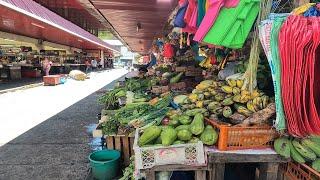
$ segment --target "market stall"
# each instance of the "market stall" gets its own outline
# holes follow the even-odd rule
[[[283,165],[292,160],[312,167],[315,171],[319,171],[319,145],[318,127],[319,97],[315,64],[319,54],[319,18],[310,16],[319,16],[319,4],[308,4],[293,10],[292,5],[279,1],[233,1],[209,6],[207,10],[202,1],[180,1],[178,9],[168,22],[178,28],[171,29],[168,35],[154,39],[148,64],[140,68],[137,76],[118,83],[116,87],[106,92],[98,101],[105,105],[100,123],[95,132],[99,131],[107,140],[105,145],[110,149],[120,150],[127,168],[123,172],[123,179],[137,179],[141,178],[152,179],[161,176],[168,179],[178,171],[195,171],[195,179],[224,179],[226,175],[264,179],[276,179],[285,174],[287,178],[296,179],[300,177],[297,172],[296,177],[286,175],[280,167],[292,168],[291,162],[287,166]],[[227,164],[255,164],[252,172],[244,171],[237,174],[242,165],[235,165],[236,171],[228,171]],[[308,64],[301,63],[303,59],[308,61]],[[297,31],[298,25],[303,26]],[[257,168],[259,173],[255,173]]]

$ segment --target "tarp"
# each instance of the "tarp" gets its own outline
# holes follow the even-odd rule
[[[55,27],[88,41],[93,43],[111,50],[117,51],[120,52],[113,47],[113,46],[108,44],[101,40],[97,37],[76,25],[69,21],[56,14],[48,9],[35,2],[32,0],[0,0],[0,5],[2,5],[6,7],[27,15],[33,18],[41,21]]]

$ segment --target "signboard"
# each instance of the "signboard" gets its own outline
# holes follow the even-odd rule
[[[98,37],[103,40],[107,40],[114,39],[113,35],[108,31],[99,31],[98,33]]]

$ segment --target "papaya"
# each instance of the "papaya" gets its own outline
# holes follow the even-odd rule
[[[195,109],[188,110],[184,113],[188,116],[194,116],[199,113],[205,113],[207,110],[203,108],[197,108]]]
[[[312,162],[312,168],[318,172],[320,172],[320,159],[316,159],[316,160]]]
[[[179,82],[181,78],[184,73],[185,72],[180,72],[179,74],[175,76],[170,79],[170,83],[178,83]]]
[[[175,129],[177,132],[181,130],[189,130],[190,128],[190,126],[188,125],[180,125],[175,128]]]
[[[177,141],[174,141],[173,145],[184,144],[184,142],[180,140],[175,140]]]
[[[203,144],[209,145],[213,145],[217,142],[218,136],[218,134],[211,125],[207,125],[204,130],[200,136],[200,140],[204,143]]]
[[[167,146],[173,145],[171,144],[176,140],[177,136],[177,133],[175,129],[169,126],[167,128],[163,129],[160,136],[161,136],[162,145]]]
[[[190,124],[192,122],[192,118],[191,120],[190,116],[185,115],[181,115],[180,117],[179,115],[179,120],[180,124],[185,125]]]
[[[179,140],[183,141],[187,141],[191,139],[192,137],[192,133],[188,130],[181,130],[177,132],[177,136]]]
[[[187,142],[190,143],[196,143],[200,141],[201,140],[197,137],[193,137]]]
[[[190,130],[192,134],[197,135],[201,134],[203,132],[204,128],[204,118],[203,114],[199,113],[197,113],[194,117],[194,119],[192,123],[190,125]]]
[[[170,119],[168,125],[174,127],[178,126],[179,124],[179,122],[178,118],[172,118],[174,119]]]
[[[138,141],[138,145],[141,146],[145,145],[153,141],[159,137],[161,133],[161,128],[157,126],[150,126],[149,128],[145,129],[145,130],[141,136],[140,137]]]

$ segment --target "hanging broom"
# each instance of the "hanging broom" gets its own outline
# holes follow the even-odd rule
[[[272,6],[272,1],[268,0],[261,0],[260,3],[260,12],[254,27],[253,38],[251,46],[251,48],[249,60],[249,64],[246,71],[243,76],[244,82],[244,84],[242,88],[243,89],[249,90],[250,93],[252,93],[256,87],[257,85],[257,70],[258,66],[259,56],[261,49],[261,47],[258,33],[258,27],[260,22],[266,19],[270,13]]]

